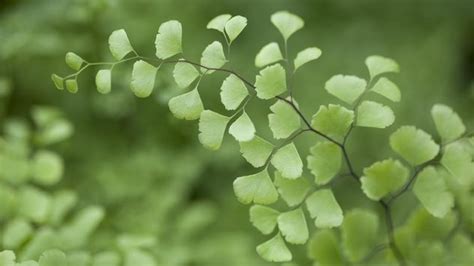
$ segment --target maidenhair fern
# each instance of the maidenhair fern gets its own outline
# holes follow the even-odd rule
[[[199,61],[194,61],[183,56],[182,24],[174,20],[163,23],[159,28],[155,43],[156,58],[142,56],[132,46],[125,31],[121,29],[113,32],[109,39],[109,48],[116,61],[91,63],[72,53],[66,54],[66,63],[76,72],[64,77],[53,74],[52,78],[56,88],[74,93],[78,91],[77,77],[88,68],[99,67],[96,78],[97,91],[105,94],[110,93],[114,67],[125,62],[133,62],[130,88],[137,97],[149,97],[153,92],[156,75],[166,63],[174,65],[173,76],[179,88],[187,88],[187,92],[169,99],[169,109],[176,118],[188,120],[199,120],[199,140],[206,148],[218,150],[227,131],[239,143],[242,156],[255,170],[235,179],[233,186],[237,199],[244,204],[250,204],[250,222],[269,239],[255,248],[258,253],[266,261],[287,262],[293,258],[289,245],[307,245],[309,257],[318,265],[329,265],[371,263],[408,265],[414,263],[420,265],[449,262],[469,263],[472,259],[472,243],[464,232],[472,232],[472,190],[474,183],[474,138],[454,111],[445,105],[437,104],[432,109],[431,115],[442,142],[438,143],[426,132],[411,125],[403,126],[393,132],[388,142],[395,154],[393,158],[383,158],[367,166],[359,173],[353,163],[346,143],[353,131],[360,127],[380,129],[390,127],[396,119],[391,107],[367,98],[370,94],[376,94],[396,103],[401,100],[400,89],[391,79],[391,74],[399,72],[399,65],[392,59],[376,55],[367,57],[365,64],[368,70],[368,79],[350,75],[335,74],[324,84],[324,88],[337,102],[320,106],[311,119],[305,116],[293,96],[289,78],[301,68],[321,56],[321,49],[310,47],[300,51],[292,60],[287,53],[290,37],[304,26],[304,21],[299,17],[284,10],[271,15],[271,22],[283,36],[283,48],[274,40],[260,49],[255,58],[255,65],[261,69],[253,82],[225,66],[228,61],[231,46],[248,24],[243,16],[221,15],[211,20],[206,27],[222,34],[225,44],[215,40],[205,48]],[[336,179],[352,177],[369,200],[380,206],[381,213],[363,207],[344,211],[332,186]],[[228,74],[220,89],[220,98],[227,112],[221,114],[204,106],[199,90],[200,80],[217,71]],[[268,120],[274,140],[264,139],[256,129],[250,111],[245,108],[255,98],[271,101]],[[396,225],[392,216],[393,204],[407,191],[413,191],[421,206],[402,224]],[[308,158],[303,158],[294,141],[303,134],[315,134],[320,138],[309,150]],[[430,238],[421,228],[436,226],[445,233],[433,232],[439,238]],[[47,161],[50,167],[55,165],[53,155],[40,152],[38,162]],[[52,174],[37,174],[37,181],[45,183],[56,182]],[[33,210],[35,218],[43,219],[39,206]],[[51,252],[44,259],[59,259],[59,253]],[[314,177],[305,176],[305,167]],[[288,207],[279,203],[280,198]],[[5,253],[3,257],[13,256]]]

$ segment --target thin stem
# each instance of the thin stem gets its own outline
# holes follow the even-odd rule
[[[390,206],[382,200],[378,201],[382,207],[384,211],[387,230],[387,232],[389,239],[389,245],[394,254],[395,257],[400,265],[403,266],[407,265],[406,261],[403,255],[398,247],[395,242],[394,231],[393,218],[392,220],[391,210]]]

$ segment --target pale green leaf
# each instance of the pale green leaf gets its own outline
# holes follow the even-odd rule
[[[381,77],[375,84],[372,88],[371,90],[381,95],[394,102],[399,102],[401,99],[401,94],[399,89],[397,85],[388,79],[384,77]]]
[[[76,54],[72,52],[68,52],[65,57],[65,61],[68,66],[75,70],[79,70],[81,67],[84,62],[85,64],[85,62],[81,57]]]
[[[148,266],[156,266],[157,264],[153,256],[147,252],[137,249],[126,250],[125,255],[124,262],[124,266],[135,266],[139,265]]]
[[[200,62],[204,67],[201,71],[205,71],[205,73],[212,73],[215,71],[213,70],[207,70],[206,72],[206,67],[209,68],[221,68],[227,61],[227,60],[224,53],[223,47],[221,43],[217,41],[214,41],[205,48],[202,54]]]
[[[142,60],[134,62],[132,73],[131,85],[131,89],[136,96],[142,98],[148,97],[152,92],[154,87],[156,72],[157,74],[157,68],[154,66]]]
[[[273,63],[283,60],[283,56],[279,47],[277,43],[276,42],[272,42],[261,48],[261,49],[258,53],[255,58],[255,66],[260,68]]]
[[[234,110],[238,108],[242,102],[248,95],[248,91],[245,85],[236,75],[231,75],[226,78],[222,84],[221,89],[220,95],[221,101],[227,110]]]
[[[308,240],[309,234],[306,222],[305,216],[301,208],[297,208],[297,209],[280,214],[277,219],[279,229],[282,234],[287,242],[294,244],[304,244]]]
[[[344,75],[335,75],[328,80],[325,84],[325,89],[331,94],[343,101],[349,104],[353,104],[362,94],[365,90],[367,85],[366,81],[356,76]]]
[[[327,266],[344,265],[344,260],[340,250],[340,241],[336,235],[332,230],[328,229],[319,230],[314,234],[309,243],[308,248],[308,256],[312,259],[316,261],[320,266]]]
[[[48,223],[56,226],[61,225],[65,217],[69,212],[76,204],[78,200],[77,196],[74,192],[70,191],[59,191],[53,196],[48,219]]]
[[[332,191],[329,189],[320,189],[309,196],[306,200],[306,205],[311,217],[315,219],[315,223],[316,227],[321,228],[326,228],[337,227],[341,225],[343,221],[343,213],[341,208],[335,198]]]
[[[287,204],[288,206],[292,207],[297,205],[301,203],[311,188],[310,183],[304,178],[299,178],[294,180],[285,178],[283,178],[279,172],[275,170],[275,180],[274,182],[276,186],[278,191],[282,198]]]
[[[117,252],[111,251],[104,251],[95,255],[93,261],[92,266],[103,266],[105,265],[110,266],[117,266],[121,265],[121,260],[120,256]]]
[[[155,40],[156,56],[161,59],[167,59],[175,55],[182,53],[182,27],[180,22],[175,20],[171,20],[161,24],[159,28],[158,33]]]
[[[231,134],[237,141],[241,142],[245,142],[249,141],[253,139],[256,131],[253,123],[247,113],[244,111],[240,117],[233,122],[229,128],[229,134]]]
[[[203,146],[207,148],[212,150],[216,150],[220,148],[224,135],[227,125],[230,120],[230,118],[209,110],[203,110],[200,116],[199,125],[199,140]]]
[[[259,75],[256,77],[256,81],[255,86],[256,86],[257,96],[262,99],[269,99],[281,94],[286,91],[286,76],[285,69],[279,64],[274,64],[276,65],[269,66],[260,71]]]
[[[323,185],[329,182],[337,175],[341,168],[342,164],[342,151],[338,145],[328,141],[320,142],[313,146],[310,150],[310,154],[307,158],[308,167],[313,175],[315,176],[315,183],[319,185]]]
[[[170,110],[175,117],[179,119],[194,120],[199,119],[201,113],[204,109],[204,107],[197,88],[196,88],[188,92],[181,95],[176,96],[170,99],[168,105]]]
[[[322,53],[320,49],[316,47],[311,47],[303,50],[299,52],[294,60],[294,71],[295,71],[303,65],[309,62],[313,61],[317,59],[321,56]]]
[[[273,231],[276,226],[277,222],[277,218],[280,213],[276,210],[265,206],[259,205],[255,205],[250,208],[250,222],[260,231],[264,234],[269,234]]]
[[[156,244],[156,239],[153,235],[145,234],[121,234],[117,239],[117,244],[119,248],[123,250],[139,248],[147,248],[151,247]],[[185,221],[190,220],[188,217],[184,216],[185,217],[181,217],[181,221]],[[192,213],[184,213],[190,215],[188,214],[193,215]],[[201,211],[199,214],[203,214]],[[192,209],[191,212],[193,211]]]
[[[109,37],[108,41],[109,45],[109,48],[112,54],[115,59],[120,60],[123,58],[128,54],[133,51],[134,51],[132,46],[131,45],[129,40],[127,34],[124,29],[118,29],[120,30],[115,30]]]
[[[277,28],[284,38],[285,42],[287,41],[292,34],[304,27],[304,22],[300,17],[293,14],[287,11],[278,11],[271,16],[271,21],[273,25]]]
[[[47,218],[50,209],[51,203],[51,199],[48,194],[35,188],[31,187],[25,187],[20,190],[19,195],[18,209],[20,214],[25,217],[31,219],[31,221],[38,223],[43,223]]]
[[[78,84],[76,79],[69,79],[65,81],[65,84],[66,88],[69,92],[74,94],[78,92]]]
[[[371,79],[372,79],[378,75],[381,74],[389,72],[399,72],[399,65],[392,59],[376,55],[374,55],[366,58],[365,63],[368,68],[370,75]]]
[[[467,188],[471,186],[474,182],[474,163],[471,156],[468,151],[464,148],[462,144],[458,142],[449,144],[445,147],[441,161],[441,163],[446,170],[454,177],[456,183]]]
[[[260,167],[264,165],[268,159],[272,152],[274,147],[271,143],[257,136],[255,136],[251,141],[245,142],[240,142],[240,151],[242,155],[252,166],[256,167]]]
[[[443,178],[442,177],[433,166],[428,166],[421,171],[417,176],[413,189],[413,191],[416,196],[429,213],[436,217],[441,218],[445,216],[450,210],[454,205],[454,199],[452,194],[447,191],[447,187]]]
[[[58,90],[63,90],[64,88],[64,79],[56,74],[52,74],[51,77],[52,80],[55,86]]]
[[[284,178],[293,179],[299,178],[302,174],[303,168],[303,163],[298,152],[296,147],[293,142],[286,145],[277,150],[277,152],[272,156],[271,162],[275,168],[279,171]]]
[[[90,253],[87,251],[74,251],[72,252],[68,252],[67,257],[67,266],[90,266],[92,261],[92,257]],[[19,265],[22,266],[24,265]]]
[[[109,69],[103,69],[98,71],[96,76],[95,81],[97,89],[98,92],[102,94],[108,94],[111,90],[111,70]]]
[[[287,138],[293,133],[301,127],[301,121],[299,116],[297,112],[288,103],[279,100],[269,108],[273,112],[268,115],[269,125],[275,139],[282,139]]]
[[[361,179],[362,191],[366,194],[368,198],[378,201],[379,200],[388,194],[396,191],[402,187],[407,180],[409,172],[407,168],[397,160],[389,159],[383,161],[377,162],[368,167],[364,169],[364,174]]]
[[[49,250],[44,252],[39,259],[39,266],[63,266],[67,265],[67,261],[66,256],[63,252],[59,250],[53,249],[54,250]]]
[[[43,185],[53,185],[59,182],[63,176],[64,168],[63,162],[62,158],[58,155],[56,153],[44,150],[39,150],[41,151],[37,151],[33,157],[33,163],[32,170],[33,180],[37,183]]]
[[[182,62],[178,62],[175,66],[173,72],[173,76],[177,84],[180,88],[186,88],[192,84],[192,82],[196,80],[199,76],[200,75],[198,70],[192,65],[188,63]]]
[[[244,204],[254,203],[267,205],[275,202],[278,198],[278,193],[275,188],[269,175],[267,169],[265,169],[253,175],[239,177],[233,182],[233,186],[234,192],[240,202]]]
[[[285,243],[280,234],[278,233],[275,237],[257,246],[256,250],[261,257],[267,261],[272,262],[286,262],[292,260],[292,255]]]
[[[466,130],[466,128],[458,114],[454,112],[451,108],[445,105],[437,104],[432,107],[431,112],[432,117],[434,121],[436,128],[444,143],[445,142],[449,142],[454,140],[462,136]]]
[[[17,263],[16,266],[38,266],[40,265],[36,262],[32,260],[27,260],[29,261],[24,261],[20,263]],[[72,264],[73,265],[67,265],[70,266],[76,266]]]
[[[213,29],[223,33],[226,23],[230,20],[232,16],[229,14],[223,14],[214,18],[208,23],[206,28],[209,29]]]
[[[395,120],[395,116],[391,108],[383,105],[379,103],[371,101],[364,101],[357,107],[357,119],[356,126],[362,127],[385,128],[393,124]]]
[[[373,249],[376,243],[379,223],[377,215],[369,211],[365,210],[355,209],[346,214],[342,226],[342,242],[346,255],[351,262],[358,262],[370,253]]]
[[[0,252],[0,265],[3,266],[15,266],[15,263],[16,257],[14,252],[10,250],[5,250]]]
[[[245,17],[241,16],[235,16],[230,19],[230,21],[229,19],[225,25],[225,32],[226,32],[230,42],[231,43],[235,40],[247,25],[247,20]]]
[[[33,232],[33,228],[27,220],[21,219],[16,219],[9,222],[5,225],[2,239],[3,247],[7,249],[13,249],[13,250],[17,249],[30,237]]]
[[[352,124],[354,120],[354,112],[343,107],[339,105],[328,104],[330,106],[321,106],[317,113],[314,115],[311,122],[313,127],[322,133],[323,133],[334,139],[341,141],[347,133]]]
[[[82,246],[87,243],[90,237],[94,232],[102,221],[104,219],[105,213],[103,208],[98,206],[88,206],[77,213],[69,223],[61,227],[57,235],[61,244],[61,247],[67,250],[70,249],[74,249]]]
[[[423,131],[412,126],[402,126],[390,136],[390,145],[392,149],[400,155],[408,162],[413,165],[419,165],[424,163],[434,158],[438,154],[439,150],[439,145],[435,143],[430,135]]]

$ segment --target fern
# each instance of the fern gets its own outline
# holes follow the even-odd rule
[[[403,126],[393,132],[388,141],[397,158],[385,158],[364,168],[361,175],[353,164],[346,144],[352,132],[359,127],[382,129],[391,126],[396,119],[391,107],[369,99],[368,95],[379,95],[395,103],[401,100],[400,88],[389,78],[399,71],[399,65],[392,59],[376,55],[367,57],[365,62],[369,75],[368,79],[350,75],[334,75],[325,84],[325,89],[338,103],[320,106],[312,118],[307,118],[293,96],[294,89],[289,80],[300,68],[321,57],[321,50],[311,46],[299,52],[293,60],[287,54],[290,37],[304,26],[304,21],[299,17],[284,10],[271,15],[271,21],[283,37],[283,50],[276,41],[265,45],[255,57],[255,65],[261,69],[253,82],[227,67],[231,46],[248,24],[243,16],[221,15],[210,21],[207,27],[222,34],[225,46],[219,41],[214,41],[205,48],[198,63],[183,56],[181,23],[174,20],[163,23],[159,28],[155,43],[157,58],[141,56],[133,47],[123,29],[115,31],[109,37],[109,48],[116,62],[89,62],[71,52],[66,55],[66,63],[77,72],[63,77],[53,74],[52,79],[56,87],[74,93],[78,91],[77,76],[90,67],[100,67],[96,77],[97,90],[103,94],[110,93],[114,66],[134,61],[130,88],[137,97],[149,97],[153,92],[156,75],[163,65],[174,64],[173,77],[180,88],[188,91],[169,100],[169,109],[176,118],[188,120],[199,120],[199,140],[206,148],[218,150],[227,131],[240,145],[242,156],[256,169],[247,175],[235,178],[233,186],[237,199],[244,204],[250,204],[250,220],[257,229],[268,236],[268,240],[256,247],[257,253],[266,261],[281,262],[291,261],[293,257],[288,245],[308,244],[308,256],[320,265],[371,263],[389,263],[426,265],[437,263],[435,254],[441,254],[450,261],[469,262],[472,258],[472,244],[463,232],[472,228],[472,190],[474,178],[473,147],[473,134],[467,132],[459,116],[447,106],[438,104],[433,107],[431,114],[442,143],[438,143],[426,132],[413,126]],[[362,207],[343,211],[333,190],[333,182],[348,177],[359,184],[368,201],[372,201],[380,207],[381,213]],[[220,89],[221,102],[229,112],[221,114],[205,108],[199,92],[200,80],[215,72],[222,72],[228,74]],[[246,105],[257,98],[272,102],[269,116],[269,126],[275,140],[271,141],[259,136]],[[421,204],[403,225],[396,227],[392,213],[394,204],[408,191],[412,191]],[[319,137],[319,141],[309,148],[310,155],[304,161],[294,142],[302,134],[313,134]],[[446,232],[436,242],[429,242],[420,228],[434,221]],[[304,171],[304,162],[314,178],[308,178]],[[450,241],[446,248],[439,240]],[[278,202],[279,197],[286,203],[287,208]],[[385,232],[382,238],[379,232],[384,226]],[[460,248],[462,256],[456,254]],[[309,217],[313,222],[307,225]]]

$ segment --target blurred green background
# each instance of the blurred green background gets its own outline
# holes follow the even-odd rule
[[[367,0],[358,1],[344,0],[305,1],[295,0],[132,0],[2,0],[0,4],[0,76],[11,84],[11,95],[0,98],[0,121],[15,117],[30,119],[31,107],[38,105],[57,106],[75,126],[73,138],[53,148],[65,159],[65,178],[54,188],[68,188],[77,191],[80,206],[99,205],[105,208],[106,218],[87,245],[91,251],[101,251],[122,234],[149,234],[157,237],[155,255],[170,265],[264,265],[255,252],[255,246],[265,239],[248,222],[248,207],[238,203],[232,191],[234,177],[248,173],[250,169],[239,154],[238,144],[227,136],[220,152],[206,151],[197,140],[197,123],[180,121],[172,117],[167,106],[167,99],[179,93],[168,69],[159,73],[153,96],[146,99],[135,98],[129,88],[131,65],[119,66],[114,72],[112,94],[104,96],[96,92],[94,82],[95,71],[88,71],[80,75],[78,95],[55,90],[50,78],[51,73],[70,74],[63,59],[66,52],[73,51],[90,62],[111,60],[106,39],[112,31],[121,28],[126,30],[134,47],[143,55],[154,56],[154,40],[160,23],[175,18],[183,23],[184,49],[187,57],[198,61],[202,50],[213,40],[221,40],[217,33],[205,29],[207,22],[221,13],[247,16],[249,24],[232,48],[230,67],[253,81],[258,69],[253,65],[254,57],[261,47],[271,41],[282,41],[268,18],[277,10],[287,10],[300,16],[306,21],[305,28],[290,39],[289,48],[290,57],[307,46],[318,46],[323,52],[321,58],[303,69],[295,77],[295,96],[307,117],[318,111],[319,105],[336,101],[323,90],[324,82],[335,74],[354,74],[366,78],[368,74],[363,62],[368,55],[377,54],[393,58],[400,64],[401,73],[393,78],[402,90],[402,102],[393,107],[397,115],[396,125],[384,130],[356,130],[349,143],[349,149],[358,171],[374,161],[391,155],[386,138],[397,125],[413,124],[433,134],[434,128],[428,112],[434,103],[448,104],[463,117],[468,128],[474,127],[474,2],[467,0],[391,0],[387,1]],[[221,111],[225,110],[218,101],[218,89],[224,75],[217,73],[203,82],[200,90],[206,107]],[[271,135],[267,125],[268,103],[256,100],[251,107],[257,128],[265,137]],[[342,182],[339,186],[343,207],[364,205],[368,203],[344,192],[352,185]],[[307,137],[297,143],[302,147],[308,147],[315,139]],[[303,254],[303,248],[295,248],[296,252]]]

